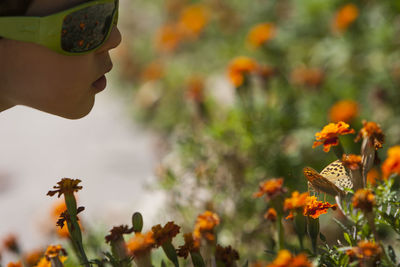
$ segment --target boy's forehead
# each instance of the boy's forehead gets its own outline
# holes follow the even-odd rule
[[[26,13],[27,16],[43,16],[58,12],[69,8],[85,2],[89,2],[93,0],[33,0],[33,1]]]

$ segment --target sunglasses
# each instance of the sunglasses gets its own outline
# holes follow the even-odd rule
[[[56,52],[66,55],[80,55],[89,53],[100,47],[108,38],[114,25],[117,25],[119,0],[96,0],[76,6],[66,10],[57,13],[42,17],[0,17],[0,36],[9,39],[40,44]]]

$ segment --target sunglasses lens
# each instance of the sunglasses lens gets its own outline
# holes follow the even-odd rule
[[[104,41],[112,25],[113,16],[116,5],[116,1],[115,3],[107,3],[91,6],[69,14],[64,19],[62,27],[61,42],[63,50],[70,52],[76,52],[76,53],[88,51],[97,47]]]

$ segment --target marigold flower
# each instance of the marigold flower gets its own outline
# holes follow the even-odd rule
[[[45,254],[46,257],[49,258],[57,257],[63,255],[67,255],[66,251],[63,249],[61,245],[51,245],[47,247]]]
[[[158,50],[162,52],[171,52],[175,50],[178,46],[182,39],[182,34],[177,24],[171,23],[163,26],[159,29],[156,35],[156,45]]]
[[[111,243],[112,241],[116,241],[119,239],[123,238],[124,233],[125,234],[129,234],[133,232],[133,229],[128,227],[127,225],[119,225],[121,226],[116,226],[111,229],[109,235],[105,236],[106,243]]]
[[[360,155],[350,154],[349,155],[343,154],[342,159],[342,164],[347,168],[351,170],[356,170],[361,168],[362,164],[361,160],[362,160],[361,156]]]
[[[157,247],[161,246],[166,242],[171,242],[172,238],[173,238],[178,234],[180,230],[180,226],[177,225],[172,221],[167,223],[162,228],[160,224],[159,224],[152,227],[153,235],[153,236],[155,240],[155,246]]]
[[[264,44],[268,41],[274,38],[276,34],[276,28],[274,24],[270,23],[261,23],[256,25],[251,28],[247,37],[247,41],[253,46],[257,48],[258,47]]]
[[[283,193],[287,191],[286,190],[283,186],[283,178],[273,178],[260,183],[259,186],[259,191],[253,194],[253,196],[258,198],[264,195],[265,193],[267,201],[269,199],[275,198],[274,197]]]
[[[215,256],[216,260],[221,262],[225,264],[224,266],[235,266],[233,265],[235,261],[239,260],[239,255],[237,251],[230,246],[226,247],[225,248],[219,245],[216,246]]]
[[[309,68],[302,66],[297,68],[296,68],[292,71],[291,76],[291,82],[296,85],[301,86],[315,87],[319,86],[322,82],[324,77],[324,73],[321,69],[317,68]]]
[[[246,75],[256,71],[257,69],[257,64],[253,59],[246,57],[242,56],[236,58],[231,61],[228,67],[228,75],[231,82],[235,87],[238,87],[242,85],[244,81]]]
[[[82,181],[78,179],[64,178],[62,178],[62,180],[56,184],[58,184],[58,186],[54,186],[53,188],[58,190],[52,190],[48,191],[47,195],[52,196],[58,193],[58,197],[59,197],[63,194],[72,194],[82,189],[82,186],[78,186],[78,184]]]
[[[207,7],[201,4],[194,4],[189,6],[188,6],[183,9],[179,21],[179,25],[182,29],[185,34],[191,36],[198,36],[204,28],[207,23],[209,19],[209,11]]]
[[[373,207],[375,204],[375,196],[371,190],[369,189],[360,189],[356,191],[353,197],[353,205],[354,207],[362,210],[365,212],[371,212]]]
[[[180,246],[179,247],[177,250],[177,255],[186,259],[190,252],[199,252],[199,242],[194,239],[192,233],[187,233],[185,234],[184,235],[184,245]]]
[[[35,250],[34,250],[27,253],[23,255],[24,261],[29,266],[34,266],[39,262],[40,258],[44,256],[44,251],[39,249]]]
[[[267,267],[311,267],[312,265],[307,258],[307,256],[303,254],[298,254],[297,256],[293,256],[288,250],[280,250],[277,256],[273,262],[267,265]]]
[[[379,258],[382,252],[382,250],[380,246],[373,242],[371,242],[367,240],[363,240],[359,242],[358,241],[357,247],[354,247],[346,251],[346,254],[353,258],[356,257],[360,259],[374,259]]]
[[[9,234],[5,239],[4,237],[3,244],[4,248],[10,251],[15,253],[19,253],[20,249],[16,235],[12,234]]]
[[[330,108],[329,115],[330,119],[332,122],[336,122],[343,121],[348,123],[352,121],[358,114],[358,104],[356,101],[350,100],[342,100],[337,102]]]
[[[7,265],[7,267],[23,267],[22,263],[19,261],[17,262],[9,262]]]
[[[293,193],[292,191],[292,195],[290,198],[286,198],[284,202],[284,209],[285,211],[289,210],[290,212],[286,219],[290,219],[293,218],[293,211],[303,209],[306,204],[307,206],[307,199],[309,196],[308,192],[302,193],[301,195],[298,191],[294,191]]]
[[[323,128],[321,132],[317,132],[315,135],[317,141],[315,141],[312,147],[314,148],[318,146],[323,144],[325,152],[329,152],[331,146],[337,146],[339,143],[339,136],[342,135],[350,134],[354,133],[354,129],[349,129],[349,125],[346,123],[341,121],[337,123],[330,123]]]
[[[376,181],[382,179],[380,174],[376,168],[373,168],[368,172],[367,177],[367,183],[371,184],[372,185],[376,185]]]
[[[333,23],[333,29],[340,32],[344,32],[357,18],[359,14],[358,8],[353,4],[347,4],[338,10],[335,16]]]
[[[400,175],[400,146],[394,146],[390,148],[389,148],[387,152],[387,156],[388,155],[386,159],[383,163],[381,167],[384,179],[390,176],[391,174],[395,174]]]
[[[375,146],[375,150],[376,150],[383,147],[382,146],[384,142],[384,135],[380,127],[377,123],[373,122],[370,122],[363,120],[363,126],[355,139],[356,143],[357,142],[363,138],[368,138],[371,145]]]
[[[210,211],[205,211],[205,212],[199,215],[198,214],[197,220],[195,224],[193,234],[193,238],[197,241],[199,241],[203,236],[206,240],[210,241],[214,241],[215,239],[214,233],[214,229],[220,222],[220,220],[217,214]]]
[[[192,100],[195,102],[203,102],[204,100],[204,80],[201,78],[196,76],[192,76],[187,83],[187,87],[186,96],[187,98]]]
[[[309,196],[307,199],[307,203],[304,207],[303,214],[305,216],[309,216],[315,219],[319,218],[320,215],[327,213],[328,209],[331,208],[334,210],[337,208],[337,204],[333,205],[327,202],[320,201],[319,202],[315,196]]]
[[[128,241],[126,245],[129,253],[134,256],[137,257],[145,254],[151,250],[155,243],[155,241],[153,237],[153,233],[152,231],[148,231],[148,232],[144,234],[140,233],[135,233],[135,235]]]
[[[264,214],[264,218],[270,221],[275,222],[277,218],[277,213],[275,209],[273,208],[269,208],[267,212]]]

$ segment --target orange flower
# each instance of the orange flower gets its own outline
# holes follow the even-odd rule
[[[51,245],[47,247],[45,254],[46,257],[49,258],[58,257],[62,255],[66,255],[67,254],[65,250],[63,249],[61,245]]]
[[[330,119],[332,122],[336,122],[343,121],[348,123],[352,121],[358,114],[358,103],[352,100],[342,100],[337,102],[330,108],[329,115]]]
[[[253,59],[246,57],[242,56],[236,58],[231,61],[228,67],[228,75],[232,83],[235,87],[238,87],[242,85],[244,81],[245,77],[245,75],[249,74],[257,70],[257,64]]]
[[[191,37],[195,37],[199,35],[205,26],[208,22],[209,18],[209,11],[207,7],[201,4],[195,4],[188,6],[182,10],[181,15],[179,21],[179,25],[186,36]]]
[[[51,214],[54,221],[56,223],[62,213],[66,211],[67,209],[65,202],[66,201],[60,200],[61,201],[57,201],[53,206]],[[65,224],[63,227],[56,227],[56,231],[58,236],[62,238],[67,238],[69,237],[69,233],[68,228]]]
[[[390,148],[389,148],[387,153],[388,157],[386,159],[383,163],[381,167],[383,175],[384,179],[385,178],[389,177],[389,175],[394,174],[400,175],[400,146],[395,146]]]
[[[377,123],[373,122],[368,122],[364,120],[363,121],[363,126],[355,139],[356,143],[357,142],[362,138],[369,138],[369,140],[370,144],[374,146],[376,150],[380,148],[382,148],[382,146],[384,142],[384,135],[380,127]]]
[[[192,233],[187,233],[185,234],[184,235],[184,245],[180,246],[177,250],[177,255],[186,259],[190,252],[198,252],[199,250],[199,242],[194,239]]]
[[[349,125],[344,122],[341,121],[337,123],[330,123],[323,128],[321,132],[317,132],[315,135],[317,141],[315,141],[312,147],[315,148],[315,147],[323,144],[325,152],[329,152],[331,146],[337,146],[339,143],[339,136],[342,135],[350,134],[354,133],[354,129],[349,129]]]
[[[321,84],[323,80],[324,76],[324,74],[322,70],[318,68],[308,68],[304,66],[302,66],[293,70],[291,74],[291,82],[296,85],[300,86],[304,86],[315,87]]]
[[[27,253],[23,256],[24,260],[24,262],[26,262],[28,266],[35,266],[39,261],[42,256],[43,258],[44,252],[45,251],[39,250],[34,250]]]
[[[276,33],[276,28],[274,24],[270,23],[260,23],[251,28],[247,37],[247,41],[253,46],[257,48],[258,47],[264,44],[268,41],[275,37]]]
[[[381,175],[380,174],[376,168],[373,168],[368,172],[367,177],[367,182],[372,185],[376,185],[376,181],[381,179]]]
[[[297,256],[293,256],[288,250],[280,250],[277,256],[273,262],[267,265],[267,267],[311,267],[312,265],[307,258],[308,257],[304,254],[298,254]]]
[[[150,62],[143,70],[141,74],[141,79],[144,81],[151,81],[160,79],[164,74],[164,71],[163,66],[160,62],[156,61],[152,61],[154,62]]]
[[[193,234],[193,238],[197,241],[199,241],[203,236],[206,240],[210,241],[214,241],[215,239],[214,233],[214,229],[220,222],[219,218],[217,214],[210,211],[205,211],[204,213],[200,214],[197,218],[196,225],[195,223]]]
[[[284,202],[284,209],[285,211],[289,210],[290,212],[286,219],[290,219],[293,218],[293,211],[303,209],[306,204],[307,206],[307,199],[309,196],[308,192],[302,193],[301,195],[298,191],[294,191],[293,193],[292,191],[292,195],[290,198],[286,198]]]
[[[353,197],[353,204],[354,208],[357,208],[362,210],[365,212],[371,212],[373,207],[375,204],[375,196],[371,190],[369,189],[360,189],[356,191]]]
[[[152,227],[153,235],[153,237],[155,241],[155,246],[157,247],[161,246],[166,242],[171,242],[172,238],[173,238],[179,233],[180,229],[181,228],[172,221],[167,223],[162,228],[160,224],[159,224]]]
[[[158,30],[156,37],[156,43],[157,49],[161,52],[171,52],[175,50],[178,46],[182,39],[182,35],[181,32],[176,24],[171,23],[163,26]]]
[[[239,253],[230,246],[226,247],[225,248],[217,244],[215,254],[215,258],[217,262],[219,261],[225,264],[223,265],[226,266],[234,266],[235,261],[239,260]]]
[[[187,83],[187,87],[186,96],[187,98],[192,100],[195,102],[203,102],[204,98],[204,80],[201,78],[196,76],[192,76]]]
[[[347,4],[338,10],[333,21],[332,26],[335,31],[344,32],[357,18],[359,14],[358,8],[353,4]]]
[[[350,154],[349,155],[343,154],[342,157],[342,163],[345,167],[349,169],[354,170],[360,169],[362,165],[361,161],[362,159],[360,155]]]
[[[48,191],[47,195],[52,196],[58,193],[58,197],[59,197],[63,194],[73,194],[73,192],[76,192],[82,189],[82,186],[78,186],[78,184],[82,181],[78,179],[65,178],[62,178],[62,180],[56,184],[58,184],[58,186],[54,186],[53,188],[58,190]]]
[[[270,221],[275,222],[277,218],[277,213],[275,209],[273,208],[269,208],[267,212],[264,214],[264,218]]]
[[[319,218],[320,215],[327,213],[327,209],[332,208],[334,211],[337,207],[337,204],[331,205],[330,203],[326,202],[318,201],[316,197],[314,196],[309,196],[307,199],[307,203],[304,207],[303,214],[305,216],[309,216],[315,219]]]
[[[122,239],[123,241],[123,235],[125,234],[129,234],[133,232],[133,228],[130,228],[126,225],[119,225],[121,226],[116,226],[111,229],[109,235],[105,236],[106,243],[108,243],[112,244],[112,242],[117,241]]]
[[[155,243],[155,241],[153,237],[153,233],[152,231],[148,231],[148,232],[144,234],[140,233],[135,233],[135,235],[128,241],[126,245],[128,250],[130,254],[136,257],[140,256],[145,254],[151,250]]]
[[[271,199],[280,194],[284,193],[287,190],[282,186],[283,184],[283,178],[273,178],[268,180],[267,180],[259,184],[259,191],[253,194],[253,196],[258,198],[259,197],[263,196],[264,194],[266,195],[266,199]]]
[[[7,264],[7,267],[23,267],[22,263],[19,261],[17,262],[11,262]]]
[[[67,258],[66,255],[67,255],[65,250],[60,246],[62,245],[57,245],[55,246],[51,245],[50,247],[49,245],[45,253],[45,256],[40,259],[38,263],[35,267],[50,267],[52,266],[51,262],[52,258],[54,260],[52,261],[65,262]]]
[[[346,251],[346,255],[347,254],[352,257],[356,257],[360,259],[375,259],[379,258],[382,252],[382,250],[380,246],[373,242],[367,241],[368,240],[363,240],[359,242],[358,241],[357,247],[354,247],[349,250]]]

